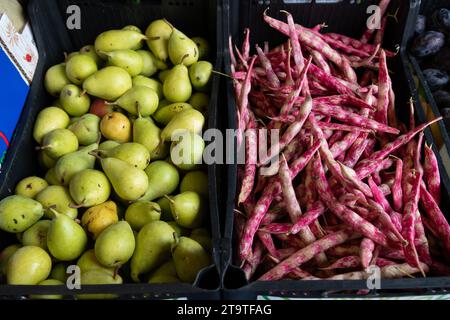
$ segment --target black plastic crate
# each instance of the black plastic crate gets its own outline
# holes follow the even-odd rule
[[[203,0],[144,0],[140,1],[120,0],[31,0],[28,7],[28,11],[40,58],[27,101],[22,113],[0,174],[0,198],[8,196],[14,189],[17,182],[26,177],[38,173],[38,165],[34,149],[35,145],[32,135],[34,120],[41,109],[50,105],[53,100],[45,91],[43,81],[46,70],[51,66],[64,60],[64,52],[69,53],[94,42],[96,36],[104,31],[132,24],[145,30],[151,21],[165,17],[184,32],[192,36],[204,36],[211,44],[211,57],[215,70],[220,70],[222,63],[222,8],[218,0],[213,1]],[[45,293],[64,294],[69,298],[75,294],[86,293],[113,293],[124,299],[152,299],[163,298],[216,299],[220,298],[220,234],[216,185],[217,165],[209,165],[208,170],[210,197],[210,210],[211,232],[213,239],[213,265],[199,272],[194,285],[186,284],[168,285],[136,284],[83,286],[81,290],[71,291],[62,286],[49,287],[0,285],[0,299],[22,298],[31,293]],[[215,76],[213,80],[210,104],[208,110],[208,128],[217,128],[217,110],[219,83],[219,77]],[[66,9],[71,5],[79,6],[81,14],[81,30],[69,30],[66,26],[66,21],[70,15]],[[0,248],[4,248],[14,240],[14,236],[0,231]]]
[[[277,32],[271,29],[263,20],[263,13],[268,7],[270,15],[283,20],[286,17],[279,10],[287,10],[293,15],[295,22],[311,27],[324,22],[328,25],[327,32],[335,32],[359,38],[365,29],[366,21],[369,16],[366,12],[367,6],[380,3],[376,0],[362,2],[347,0],[328,3],[316,1],[288,1],[284,0],[256,1],[252,0],[236,1],[229,0],[224,2],[224,27],[226,44],[228,35],[233,36],[233,43],[242,44],[244,28],[250,27],[250,41],[252,45],[266,41],[272,46],[282,43],[285,38]],[[300,298],[349,297],[364,297],[348,293],[349,289],[354,292],[361,289],[367,289],[366,280],[323,281],[287,280],[249,283],[241,269],[233,263],[235,244],[233,232],[235,199],[237,189],[237,165],[228,165],[228,183],[227,212],[223,243],[223,260],[225,272],[222,279],[223,295],[225,299],[251,299],[268,296]],[[400,53],[388,62],[391,71],[399,119],[409,119],[408,103],[412,93],[408,89],[408,83],[412,81],[406,74],[405,54],[406,42],[404,31],[410,29],[419,8],[420,0],[392,0],[387,12],[393,14],[398,10],[396,17],[398,21],[389,18],[383,47],[395,51],[395,46],[400,45]],[[381,280],[381,290],[373,290],[367,297],[381,297],[408,295],[421,295],[444,292],[450,287],[450,277],[429,278]],[[234,92],[231,80],[227,86],[228,112],[229,129],[237,129]],[[448,210],[450,202],[450,185],[448,177],[442,175],[443,203],[441,207],[447,211],[445,216],[450,217]],[[228,45],[225,45],[224,59],[226,72],[231,73]],[[425,132],[425,139],[431,144],[433,138],[428,128]],[[442,162],[439,157],[440,169],[443,170]]]
[[[408,52],[407,55],[410,65],[408,69],[408,76],[412,77],[413,81],[409,83],[415,96],[414,98],[418,106],[418,116],[421,121],[426,121],[426,119],[434,118],[441,115],[439,108],[428,85],[418,61],[415,56]],[[449,155],[450,149],[450,137],[444,121],[441,121],[431,126],[432,132],[440,153],[441,157],[448,162],[445,173],[450,176],[450,159]],[[421,3],[420,9],[417,13],[423,14],[427,16],[431,15],[434,10],[441,8],[446,8],[450,9],[450,2],[445,0],[426,0]],[[409,45],[410,45],[415,36],[414,31],[414,25],[411,25],[411,27],[405,31],[405,38]],[[413,22],[418,18],[415,16],[411,19]]]

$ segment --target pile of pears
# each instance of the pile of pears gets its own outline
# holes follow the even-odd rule
[[[51,67],[46,73],[44,85],[49,94],[57,98],[51,106],[42,109],[36,118],[33,134],[40,164],[45,173],[44,177],[33,176],[25,178],[18,183],[14,194],[0,201],[0,230],[16,234],[18,243],[1,249],[0,257],[0,281],[13,285],[61,285],[66,283],[68,266],[76,264],[81,272],[81,284],[120,284],[124,282],[172,283],[193,283],[199,271],[211,264],[211,237],[208,227],[208,178],[201,164],[205,143],[201,135],[204,128],[213,72],[213,65],[206,60],[209,55],[209,43],[203,38],[189,38],[166,20],[162,19],[151,22],[144,35],[137,26],[127,26],[120,30],[109,30],[99,35],[94,43],[66,56],[65,62]],[[183,161],[174,161],[173,152],[182,145],[184,154]],[[91,295],[78,295],[78,298],[114,298],[112,295]],[[58,295],[38,295],[37,298],[58,299]],[[175,141],[174,135],[183,132],[183,139]]]

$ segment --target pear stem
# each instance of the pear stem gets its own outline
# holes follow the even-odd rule
[[[91,151],[90,150],[89,155],[91,155],[95,157],[96,159],[100,160],[104,159],[98,154],[103,150],[96,149],[98,150]]]
[[[51,145],[48,145],[44,146],[40,146],[36,147],[37,152],[38,151],[45,150],[51,148]]]
[[[172,29],[175,29],[173,25],[165,18],[163,18],[163,21],[169,25]]]
[[[46,209],[50,210],[50,213],[51,211],[54,215],[56,217],[61,214],[57,211],[56,211],[55,207],[56,209],[56,205],[53,205],[48,208]]]
[[[181,59],[180,63],[178,64],[181,65],[185,59],[189,56],[189,54],[185,54]]]
[[[118,267],[117,267],[114,269],[113,278],[115,280],[118,274],[120,267],[119,265]]]
[[[235,80],[235,78],[227,74],[214,70],[212,70],[212,73],[222,76],[229,78],[233,80]]]
[[[79,209],[83,207],[83,202],[84,202],[83,200],[82,204],[77,205],[73,204],[70,204],[69,207],[73,209]]]
[[[170,197],[168,195],[164,195],[165,198],[172,204],[174,204],[174,200]]]
[[[160,36],[159,36],[154,36],[156,37],[151,37],[147,39],[151,41],[162,39],[161,38]]]

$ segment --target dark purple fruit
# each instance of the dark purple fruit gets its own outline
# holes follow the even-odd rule
[[[437,105],[439,109],[446,109],[446,108],[450,109],[450,93],[446,91],[442,90],[439,90],[435,92],[434,91],[433,96]]]
[[[433,58],[432,63],[434,67],[434,68],[438,68],[447,72],[450,73],[450,48],[446,47],[445,47],[439,51]]]
[[[423,71],[424,76],[431,91],[436,91],[443,87],[448,83],[450,79],[448,74],[444,71],[443,71],[436,69],[427,69]]]
[[[434,31],[427,31],[417,37],[412,44],[411,51],[415,56],[419,57],[423,57],[435,54],[444,46],[445,41],[445,37],[443,33]]]
[[[415,25],[415,33],[417,34],[421,34],[425,31],[426,27],[426,17],[422,15],[418,15]]]
[[[432,15],[432,19],[433,25],[437,27],[437,30],[445,32],[450,32],[450,10],[449,10],[445,8],[441,8],[441,9],[434,11]]]

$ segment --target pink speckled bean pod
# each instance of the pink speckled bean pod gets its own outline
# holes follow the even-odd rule
[[[250,40],[249,42],[250,34],[250,30],[251,29],[247,28],[243,30],[245,35],[244,41],[242,47],[242,55],[245,61],[249,59],[250,47]]]
[[[310,58],[307,63],[304,67],[301,74],[300,75],[295,84],[295,90],[292,91],[288,96],[280,111],[280,116],[284,116],[288,114],[292,108],[301,91],[303,87],[309,85],[307,84],[306,75],[307,73],[311,64],[311,58]]]
[[[347,80],[351,82],[356,83],[357,79],[356,75],[354,71],[347,60],[343,56],[333,49],[324,41],[320,38],[316,36],[313,32],[299,25],[295,25],[297,32],[298,36],[298,40],[306,45],[306,46],[318,51],[324,55],[328,59],[341,69],[343,73]],[[264,11],[264,20],[273,28],[288,36],[290,35],[289,25],[283,22],[270,17]]]
[[[429,270],[428,266],[424,263],[420,263],[419,268],[413,267],[406,263],[404,264],[398,264],[385,266],[381,268],[381,278],[386,279],[393,279],[405,277],[405,275],[412,275],[419,272],[423,271],[428,272]],[[336,275],[322,280],[360,280],[367,279],[374,274],[363,271],[356,271],[343,274]]]
[[[379,122],[345,110],[341,107],[328,105],[329,104],[317,104],[313,106],[313,111],[324,115],[329,116],[343,122],[357,126],[374,130],[374,131],[394,134],[398,134],[400,130],[388,126]]]
[[[426,189],[426,188],[422,182],[420,189],[420,198],[421,202],[430,221],[434,227],[439,236],[443,246],[447,253],[450,253],[450,228],[449,224],[446,219],[433,197]]]
[[[419,260],[416,248],[414,244],[415,234],[415,229],[416,213],[418,209],[418,203],[420,195],[420,183],[422,180],[422,173],[416,172],[412,182],[411,193],[408,200],[405,205],[403,214],[402,227],[402,234],[405,239],[408,243],[403,249],[406,261],[413,266],[419,267]]]
[[[321,53],[316,50],[315,50],[308,48],[308,49],[315,64],[325,72],[328,74],[331,74],[331,70],[329,65],[328,63]]]
[[[321,161],[318,155],[314,162],[314,172],[317,177],[316,181],[316,185],[319,196],[321,199],[336,216],[350,226],[356,231],[371,239],[375,242],[384,246],[388,244],[386,238],[381,231],[368,221],[362,218],[357,214],[340,203],[337,200],[333,195],[327,182]]]
[[[357,49],[368,52],[368,53],[372,52],[376,49],[376,45],[364,43],[358,40],[344,35],[333,33],[327,33],[326,36],[340,41],[345,44],[350,45],[356,49]],[[389,57],[394,57],[395,53],[388,51],[386,51],[386,55]]]
[[[388,124],[387,118],[389,101],[389,90],[390,86],[389,79],[389,73],[387,68],[385,51],[381,49],[380,55],[379,66],[379,73],[378,86],[379,90],[378,95],[378,104],[374,119],[379,122],[383,124]]]
[[[379,267],[382,267],[394,265],[396,264],[395,262],[388,259],[378,257],[376,260],[375,264]]]
[[[421,217],[419,210],[416,211],[415,228],[415,244],[420,260],[424,262],[429,265],[431,265],[432,261],[430,253],[428,241],[425,232]]]
[[[299,218],[302,214],[301,209],[296,197],[295,191],[293,186],[289,168],[285,158],[283,154],[280,161],[279,175],[283,197],[284,201],[286,205],[286,209],[291,219],[292,223],[296,223]]]
[[[273,241],[272,236],[271,234],[264,232],[259,232],[261,231],[257,232],[257,236],[264,246],[269,253],[271,255],[277,258],[278,258],[278,252]]]
[[[347,256],[354,255],[358,256],[360,253],[360,246],[358,245],[341,245],[333,248],[329,249],[326,251],[327,255],[330,255],[334,257],[343,257]]]
[[[267,156],[260,160],[259,164],[263,165],[269,161],[281,151],[285,148],[288,143],[292,141],[297,134],[299,133],[302,128],[312,109],[312,100],[309,96],[305,101],[295,122],[289,125],[283,135],[278,142],[271,146],[270,150],[268,152]]]
[[[404,134],[400,136],[395,140],[387,144],[380,150],[371,154],[369,158],[363,160],[356,166],[356,171],[360,179],[364,179],[375,171],[379,165],[380,162],[390,154],[398,149],[407,143],[417,134],[422,131],[427,127],[436,122],[441,120],[442,116],[423,124]]]
[[[375,244],[372,240],[368,238],[364,238],[361,242],[360,247],[361,248],[360,252],[359,261],[364,269],[368,267],[369,266],[373,256],[373,253],[375,249]]]
[[[403,162],[401,159],[397,159],[396,162],[395,178],[394,183],[392,187],[392,191],[393,203],[394,209],[398,212],[402,210],[403,206],[403,201],[402,180]]]
[[[251,114],[249,122],[248,129],[246,132],[246,145],[245,143],[246,155],[245,170],[244,177],[242,181],[241,191],[240,191],[238,199],[238,205],[246,201],[252,192],[254,184],[256,172],[257,154],[258,143],[257,141],[256,124],[254,118]]]
[[[280,85],[280,81],[275,73],[272,68],[272,66],[269,59],[266,57],[264,53],[259,46],[256,46],[257,53],[260,61],[265,70],[267,79],[268,79],[270,87],[275,88],[279,88],[281,84]]]
[[[321,268],[321,270],[329,270],[342,269],[355,268],[359,266],[360,266],[361,262],[360,257],[356,256],[347,256],[342,258],[341,258],[332,263],[331,265],[325,268]]]
[[[304,263],[307,262],[313,258],[319,253],[323,252],[333,247],[343,243],[349,239],[350,235],[349,231],[341,231],[336,233],[330,234],[320,239],[300,250],[295,253],[288,258],[284,260],[260,277],[258,280],[263,281],[278,280],[282,278],[287,274],[291,272],[295,268],[300,266]]]
[[[433,197],[438,205],[439,204],[441,195],[440,186],[441,185],[440,181],[440,177],[438,163],[436,157],[431,147],[425,144],[424,151],[424,160],[423,164],[424,172],[424,180],[429,192]]]

